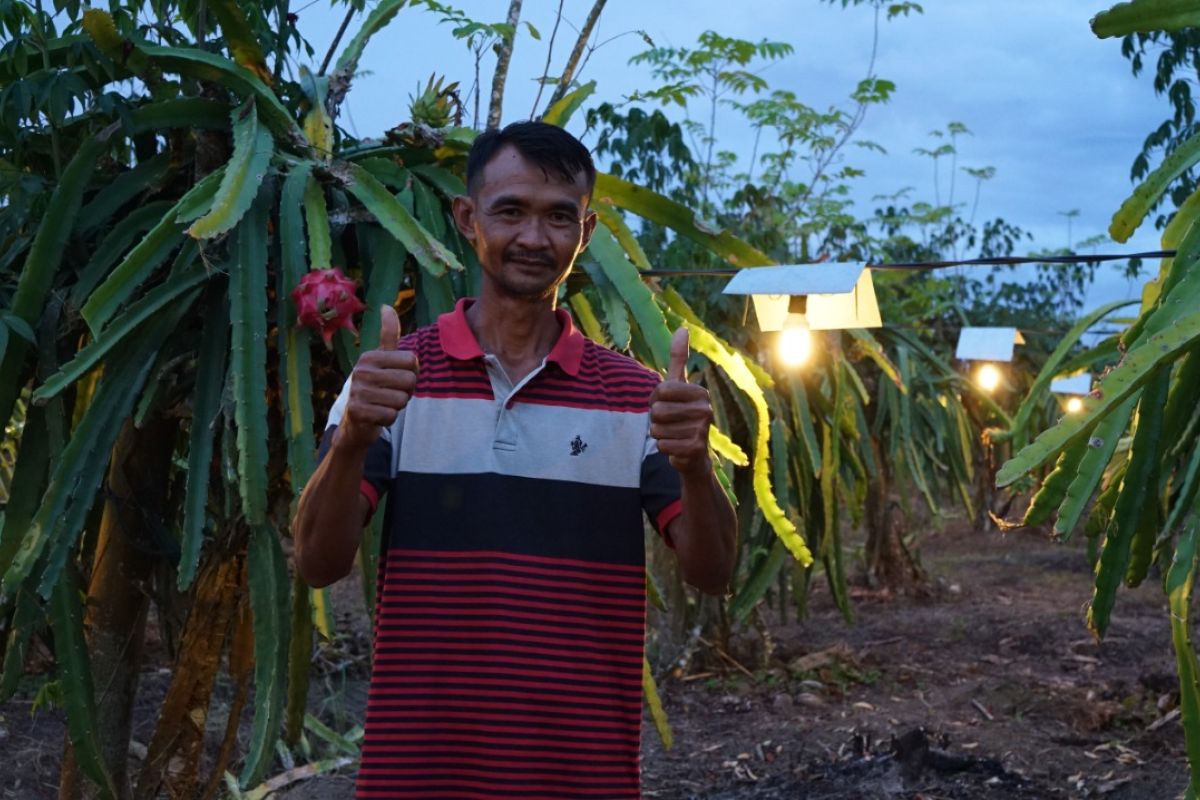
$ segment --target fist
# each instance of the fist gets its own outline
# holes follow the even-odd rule
[[[410,351],[397,349],[400,329],[398,317],[390,305],[381,306],[381,330],[379,348],[361,354],[352,372],[349,396],[339,436],[349,444],[365,449],[376,441],[382,428],[389,427],[408,403],[416,386],[418,366],[417,356]]]
[[[670,358],[667,379],[657,386],[650,397],[650,433],[656,440],[659,451],[667,455],[673,467],[684,476],[706,475],[712,470],[708,451],[708,432],[714,418],[708,392],[704,387],[688,384],[686,373],[686,362],[689,354],[688,333],[686,328],[681,328],[675,332],[671,343]]]

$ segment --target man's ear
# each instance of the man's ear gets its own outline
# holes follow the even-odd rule
[[[459,231],[467,241],[473,244],[476,238],[474,225],[475,207],[473,199],[467,195],[460,195],[453,198],[452,203],[452,215]]]
[[[584,250],[589,244],[597,224],[598,220],[597,214],[593,210],[589,209],[586,214],[583,221],[583,230],[582,241],[580,247],[580,251]]]

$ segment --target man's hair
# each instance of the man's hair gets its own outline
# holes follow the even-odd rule
[[[488,129],[477,137],[469,152],[467,162],[467,185],[469,193],[476,191],[482,181],[486,165],[506,146],[511,146],[527,160],[541,168],[548,178],[552,176],[572,183],[582,171],[590,194],[594,185],[596,170],[590,153],[580,141],[561,127],[538,121],[513,122],[502,129]]]

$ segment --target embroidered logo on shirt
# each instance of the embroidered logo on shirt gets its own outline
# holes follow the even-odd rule
[[[576,435],[570,444],[571,450],[571,456],[580,456],[588,447],[587,443],[583,441],[579,435]]]

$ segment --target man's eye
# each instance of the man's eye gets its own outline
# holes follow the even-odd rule
[[[556,213],[551,215],[550,219],[553,224],[558,225],[566,225],[573,224],[577,222],[576,218],[569,214],[563,213]]]

